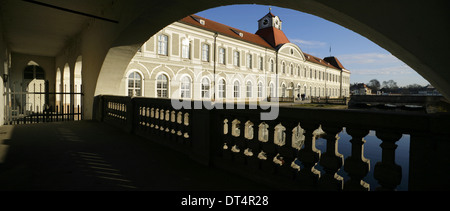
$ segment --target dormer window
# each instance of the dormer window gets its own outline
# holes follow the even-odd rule
[[[233,32],[241,37],[245,36],[244,35],[243,33],[234,29],[231,29],[230,27],[231,32],[232,30]]]
[[[205,25],[205,20],[199,18],[194,16],[191,16],[193,19],[202,25]]]

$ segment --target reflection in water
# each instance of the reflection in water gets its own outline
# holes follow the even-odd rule
[[[401,139],[396,143],[398,147],[395,152],[396,154],[395,158],[395,162],[402,167],[402,179],[400,185],[395,189],[401,191],[408,191],[409,158],[409,147],[410,135],[403,135]],[[370,131],[368,135],[364,138],[367,142],[364,145],[364,157],[370,160],[370,162],[374,164],[381,161],[382,151],[380,144],[383,142],[375,136],[375,131]],[[350,141],[352,137],[348,134],[345,129],[339,134],[340,138],[338,144],[338,152],[344,155],[344,159],[351,155],[351,145]],[[370,170],[366,177],[363,180],[369,184],[370,184],[370,190],[375,190],[379,185],[377,181],[373,176],[374,170],[375,165],[370,165]],[[326,140],[322,138],[316,139],[316,148],[323,152],[327,151],[326,150]],[[337,173],[344,178],[344,181],[348,181],[349,177],[342,167]],[[324,173],[323,169],[319,164],[314,167]]]

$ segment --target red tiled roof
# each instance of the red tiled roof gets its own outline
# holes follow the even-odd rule
[[[256,35],[258,35],[261,37],[271,45],[271,46],[275,48],[279,45],[281,44],[290,43],[290,42],[284,33],[280,30],[274,27],[270,27],[266,28],[260,29],[256,32]]]
[[[205,29],[211,31],[237,39],[245,41],[269,48],[273,47],[264,40],[264,39],[257,35],[234,28],[205,18],[195,15],[190,15],[178,21],[180,22]],[[203,25],[198,21],[196,20],[204,20],[205,25]],[[241,32],[243,36],[242,37],[237,33]]]
[[[225,25],[202,17],[195,15],[190,15],[178,21],[180,22],[197,27],[231,37],[237,39],[241,40],[255,44],[265,47],[275,49],[279,44],[291,43],[283,32],[283,31],[273,27],[266,28],[258,30],[255,34],[247,32]],[[345,69],[336,57],[328,57],[324,59],[319,58],[306,53],[304,53],[306,60],[315,63],[332,68],[339,69]],[[204,25],[200,23],[200,19],[204,21]],[[242,37],[238,34],[242,32]],[[270,15],[274,16],[271,12]]]
[[[334,66],[327,61],[323,59],[321,59],[319,58],[306,53],[304,53],[305,56],[307,61],[308,61],[318,64],[332,68],[337,69],[338,69],[338,68]]]

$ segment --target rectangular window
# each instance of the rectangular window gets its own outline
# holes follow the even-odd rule
[[[202,47],[202,61],[209,62],[209,45],[207,44],[203,44]]]
[[[263,62],[263,57],[259,57],[259,70],[263,70],[263,64],[264,60]]]
[[[233,58],[233,62],[234,66],[235,66],[239,67],[240,65],[240,54],[237,50],[236,52],[235,50]]]
[[[251,54],[247,54],[247,58],[246,65],[248,69],[252,69],[252,55]]]
[[[186,59],[190,59],[190,41],[187,39],[183,39],[182,44],[182,58]]]
[[[274,61],[272,60],[270,60],[270,71],[273,72],[275,71],[274,66]]]
[[[225,54],[226,56],[225,48],[219,48],[219,64],[225,64]]]
[[[163,55],[168,55],[168,36],[166,35],[159,35],[158,38],[158,54]]]

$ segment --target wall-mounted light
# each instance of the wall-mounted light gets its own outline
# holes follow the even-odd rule
[[[9,75],[5,73],[3,75],[3,81],[5,84],[8,80]]]

